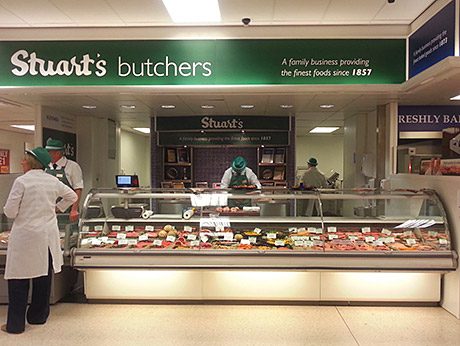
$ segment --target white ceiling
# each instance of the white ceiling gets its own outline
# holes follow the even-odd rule
[[[33,123],[35,106],[46,106],[74,115],[90,115],[118,119],[124,128],[149,126],[149,117],[153,115],[199,115],[204,114],[227,115],[272,115],[295,114],[297,121],[297,134],[304,134],[313,127],[318,125],[343,126],[345,119],[354,115],[375,110],[376,106],[394,101],[409,104],[453,104],[448,98],[459,92],[458,84],[460,73],[455,61],[440,67],[434,72],[425,72],[414,81],[401,86],[331,86],[249,87],[234,89],[202,88],[124,88],[26,88],[0,89],[0,128],[8,128],[11,123]],[[246,17],[252,18],[250,28],[282,26],[304,27],[310,25],[329,27],[333,25],[361,25],[364,33],[369,25],[405,25],[409,29],[409,25],[431,6],[446,0],[397,0],[392,5],[382,0],[219,0],[223,20],[219,27],[241,27],[241,18]],[[168,28],[174,26],[160,0],[0,0],[0,27],[11,30],[28,28],[50,28],[115,27],[118,31],[122,27]],[[240,104],[255,104],[254,110],[242,110]],[[173,104],[177,107],[173,110],[161,109],[161,104]],[[320,104],[334,104],[335,108],[324,110],[320,108]],[[216,107],[212,110],[202,110],[202,104],[211,104]],[[280,108],[280,104],[293,104],[293,108],[287,110]],[[97,105],[95,110],[82,109],[82,105]],[[136,105],[134,110],[122,109],[121,105]]]

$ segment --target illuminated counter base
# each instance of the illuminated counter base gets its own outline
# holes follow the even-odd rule
[[[322,272],[252,270],[237,271],[233,270],[151,270],[122,269],[85,269],[85,294],[88,299],[102,300],[229,300],[250,301],[254,300],[297,301],[313,301],[396,302],[440,302],[441,273],[381,272]]]

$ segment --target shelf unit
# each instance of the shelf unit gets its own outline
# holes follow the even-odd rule
[[[193,182],[192,148],[188,147],[163,147],[163,181],[162,185],[169,183],[174,187],[174,184],[184,184],[184,187],[191,187]]]
[[[287,147],[258,147],[258,176],[260,183],[264,186],[286,186],[287,184],[286,178],[287,172]]]

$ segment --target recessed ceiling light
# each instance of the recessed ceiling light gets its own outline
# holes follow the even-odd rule
[[[327,109],[333,108],[335,106],[332,104],[323,104],[319,106],[320,108]]]
[[[137,107],[134,105],[121,105],[121,108],[128,109],[134,109]]]
[[[213,109],[216,107],[213,105],[201,105],[201,108],[204,109]]]
[[[451,97],[450,100],[451,100],[455,101],[460,100],[460,95],[456,95],[458,96]]]
[[[309,131],[311,133],[331,133],[339,129],[339,127],[316,127]]]
[[[149,134],[150,134],[150,128],[132,128],[135,130],[142,133]]]
[[[26,130],[31,131],[35,131],[35,125],[9,125],[12,127]]]
[[[178,23],[187,23],[210,22],[221,22],[221,17],[218,0],[186,0],[188,1],[180,0],[162,0],[173,22]]]
[[[255,107],[254,105],[250,104],[243,104],[239,106],[243,109],[251,109]]]
[[[166,109],[173,109],[177,107],[174,105],[161,105],[161,108]]]
[[[83,105],[82,108],[87,109],[95,109],[98,107],[94,105]]]
[[[293,108],[293,105],[291,104],[281,104],[280,107],[284,109],[288,109]]]

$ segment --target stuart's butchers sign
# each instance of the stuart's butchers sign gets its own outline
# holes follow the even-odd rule
[[[273,85],[296,84],[398,84],[404,82],[406,66],[405,55],[406,43],[404,39],[321,39],[248,39],[244,40],[142,40],[122,41],[118,40],[104,41],[0,41],[0,86],[26,86],[157,85]]]
[[[0,149],[0,174],[6,174],[10,173],[10,150],[8,149]]]
[[[460,127],[460,107],[448,106],[400,106],[398,110],[398,124],[399,138],[403,139],[416,138],[442,138],[442,131],[447,128]]]

